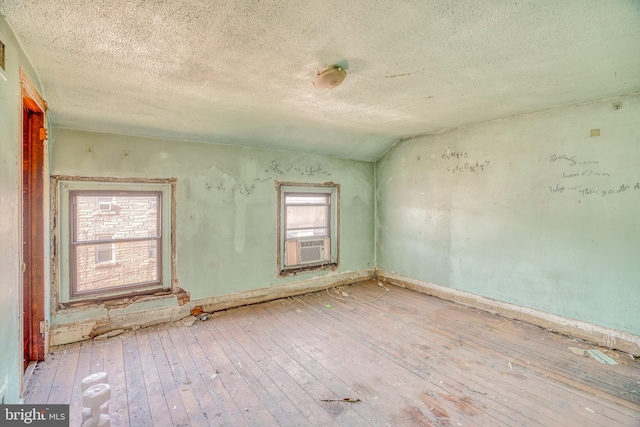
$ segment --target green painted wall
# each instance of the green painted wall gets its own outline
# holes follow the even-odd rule
[[[377,162],[377,260],[379,268],[412,278],[640,335],[640,140],[640,97],[629,97],[501,120],[401,142]],[[591,129],[600,129],[600,136],[591,136]],[[622,102],[622,108],[616,109],[613,102]]]
[[[0,257],[0,326],[0,385],[0,389],[5,403],[17,403],[20,397],[20,378],[22,374],[22,359],[20,325],[21,300],[20,283],[21,246],[19,233],[21,220],[20,207],[20,174],[19,161],[21,154],[21,97],[21,91],[19,77],[19,70],[21,66],[34,85],[38,88],[38,79],[28,59],[18,43],[11,29],[4,18],[0,17],[0,39],[5,45],[5,53],[6,61],[4,70],[0,69]]]
[[[319,273],[279,278],[276,263],[277,242],[276,238],[277,214],[275,180],[321,183],[331,181],[340,184],[340,273],[374,268],[374,218],[373,163],[347,160],[289,152],[211,144],[205,144],[58,129],[54,129],[51,156],[52,174],[129,177],[177,177],[177,257],[179,286],[189,291],[193,300],[318,277]]]

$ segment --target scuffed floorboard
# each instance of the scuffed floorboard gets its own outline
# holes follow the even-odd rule
[[[548,332],[540,328],[387,284],[389,293],[374,280],[358,284],[215,313],[187,328],[181,322],[131,331],[116,337],[55,347],[45,362],[38,364],[28,384],[26,396],[27,403],[71,403],[71,425],[80,425],[81,402],[80,381],[92,372],[107,371],[112,391],[110,408],[111,426],[304,426],[495,426],[640,426],[640,362],[626,354],[599,348],[618,365],[602,364],[592,357],[575,354],[569,347],[587,350],[597,348],[580,340]],[[347,397],[357,402],[338,401]]]

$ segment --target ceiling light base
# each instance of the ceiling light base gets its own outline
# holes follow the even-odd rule
[[[331,89],[336,87],[341,84],[346,77],[346,70],[340,66],[335,65],[320,72],[315,78],[313,83],[316,88]]]

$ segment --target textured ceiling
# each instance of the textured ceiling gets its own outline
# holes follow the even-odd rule
[[[0,11],[11,25],[38,73],[54,126],[198,141],[247,145],[310,152],[363,160],[375,160],[399,139],[483,121],[640,91],[640,0],[427,1],[321,0],[152,1],[136,0],[0,0]],[[330,91],[313,88],[312,80],[320,70],[337,62],[349,71],[344,84]]]

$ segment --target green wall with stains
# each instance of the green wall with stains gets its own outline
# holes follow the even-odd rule
[[[377,223],[377,267],[399,275],[575,319],[640,335],[640,125],[640,97],[629,96],[620,98],[500,120],[400,142],[376,163]]]
[[[190,292],[193,300],[260,288],[332,274],[374,269],[374,163],[287,152],[225,145],[196,143],[59,129],[53,129],[51,174],[115,177],[177,178],[177,274],[180,286]],[[277,213],[276,180],[317,183],[332,182],[340,184],[340,264],[338,272],[309,273],[283,278],[278,277],[277,260]]]
[[[0,258],[0,326],[0,384],[0,401],[7,403],[17,403],[20,398],[20,386],[22,371],[22,359],[20,325],[21,315],[21,253],[22,249],[20,232],[21,216],[20,173],[19,161],[21,157],[21,91],[19,71],[21,67],[36,89],[40,90],[37,76],[27,57],[20,46],[7,22],[0,15],[0,41],[4,43],[6,60],[4,69],[0,68]]]

